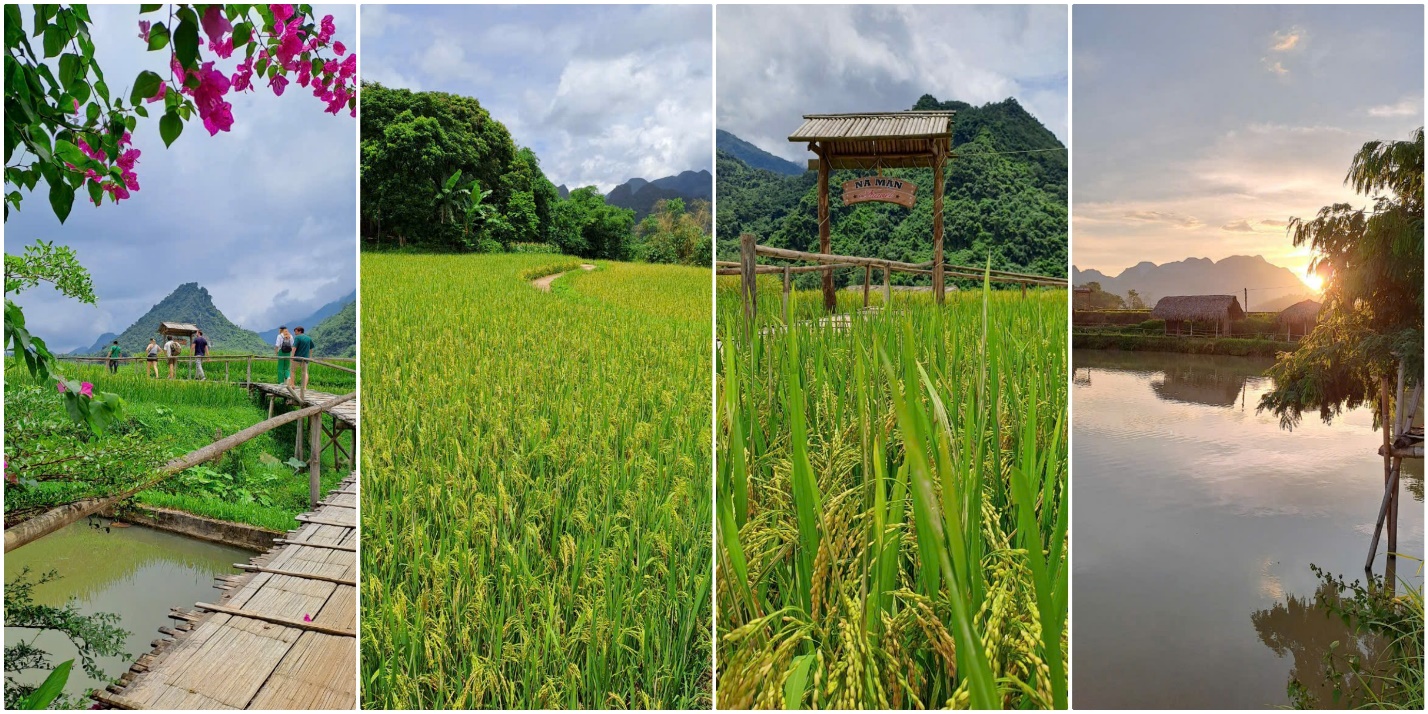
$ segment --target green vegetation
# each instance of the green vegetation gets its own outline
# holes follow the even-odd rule
[[[724,708],[910,708],[914,707],[1049,708],[1066,706],[1068,463],[1066,297],[1059,291],[961,293],[938,308],[928,293],[895,296],[896,310],[854,316],[841,330],[831,323],[799,322],[787,330],[779,323],[775,281],[762,279],[761,330],[746,330],[738,291],[726,282],[718,294],[723,350],[719,367],[718,579],[719,707]],[[822,301],[816,293],[795,293],[794,314]]]
[[[994,268],[1065,277],[1067,260],[1067,156],[1061,142],[1013,99],[980,107],[924,96],[913,109],[954,109],[954,157],[946,164],[944,212],[947,260],[951,263],[981,265],[990,253]],[[718,205],[717,227],[720,258],[737,259],[739,235],[756,234],[761,244],[801,250],[818,249],[816,173],[789,176],[749,167],[729,153],[720,152],[717,157]],[[885,175],[907,178],[918,186],[918,204],[912,209],[878,202],[843,206],[836,194],[841,183],[868,172],[834,171],[831,176],[831,251],[839,254],[878,257],[917,263],[932,259],[932,173],[930,169],[884,170]],[[861,280],[861,270],[840,270],[834,280],[840,286]],[[894,284],[929,284],[926,276],[894,275]],[[810,289],[820,280],[815,273],[798,276],[797,286]]]
[[[589,258],[707,264],[709,234],[707,202],[686,209],[680,201],[660,201],[653,223],[647,217],[637,232],[634,211],[608,203],[595,187],[576,188],[564,199],[542,171],[534,151],[516,145],[506,127],[490,115],[476,99],[437,92],[414,92],[365,82],[361,120],[362,232],[364,249],[394,249],[427,252],[529,252],[524,246],[542,243],[566,254]],[[690,224],[702,230],[702,237],[687,235]]]
[[[72,659],[55,666],[48,652],[35,646],[39,634],[46,632],[64,637],[76,652],[82,669],[92,678],[104,679],[106,675],[99,667],[96,658],[121,655],[128,633],[118,626],[119,616],[109,613],[83,614],[72,601],[60,607],[34,603],[33,588],[62,577],[53,570],[34,578],[26,568],[17,577],[6,583],[4,590],[5,626],[31,635],[28,639],[20,638],[4,647],[5,692],[4,696],[5,709],[45,709],[58,702],[54,708],[79,709],[84,704],[62,693],[74,660]],[[17,678],[30,671],[51,671],[39,686],[26,685]]]
[[[349,357],[356,357],[356,300],[348,303],[337,313],[327,318],[309,331],[315,344],[314,355],[319,358],[328,356]]]
[[[103,435],[91,436],[65,418],[61,398],[50,385],[35,382],[13,359],[7,359],[5,377],[6,449],[9,471],[17,476],[18,484],[5,490],[6,527],[63,503],[115,493],[151,477],[165,462],[263,420],[267,413],[243,389],[231,385],[149,378],[129,369],[112,376],[102,367],[66,364],[66,375],[124,395],[126,417]],[[296,527],[295,515],[308,510],[308,480],[284,462],[292,453],[295,426],[282,427],[237,447],[214,462],[181,473],[152,490],[142,492],[134,499],[138,504],[179,509],[198,515],[284,531]],[[333,468],[329,457],[324,463],[324,488],[330,488],[346,474]]]
[[[1308,246],[1315,254],[1310,268],[1325,277],[1322,302],[1316,326],[1302,342],[1300,349],[1283,357],[1269,372],[1276,387],[1263,396],[1258,409],[1272,411],[1286,427],[1295,425],[1306,410],[1316,410],[1326,423],[1343,411],[1369,402],[1378,412],[1377,397],[1382,379],[1393,380],[1402,366],[1404,375],[1423,374],[1424,261],[1423,130],[1421,126],[1408,141],[1367,142],[1353,158],[1345,181],[1361,195],[1374,197],[1373,208],[1356,208],[1346,202],[1323,207],[1313,220],[1291,219],[1289,229],[1296,247]]]
[[[577,267],[577,259],[546,255],[370,255],[362,259],[363,338],[366,354],[381,356],[364,371],[362,703],[367,708],[701,708],[710,707],[711,535],[709,376],[710,299],[707,269],[601,262],[593,273],[576,270],[555,280],[551,294],[532,289],[528,280]]]
[[[1151,334],[1139,334],[1117,330],[1108,332],[1089,332],[1077,330],[1072,335],[1072,347],[1079,349],[1170,352],[1191,354],[1274,357],[1282,353],[1292,352],[1299,347],[1298,343],[1263,339],[1224,337],[1178,337],[1173,335]]]

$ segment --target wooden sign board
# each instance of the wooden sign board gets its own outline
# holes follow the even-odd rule
[[[914,205],[916,185],[903,179],[879,176],[870,176],[856,179],[843,183],[843,201],[845,206],[857,203],[877,201],[895,203],[911,209]]]

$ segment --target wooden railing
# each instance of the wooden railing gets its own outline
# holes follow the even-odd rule
[[[740,237],[740,261],[716,261],[716,275],[738,275],[742,277],[742,292],[746,318],[752,323],[757,313],[757,275],[762,274],[783,274],[783,309],[785,320],[789,319],[789,297],[791,290],[791,276],[800,273],[829,271],[841,268],[864,267],[863,306],[868,308],[871,286],[871,271],[876,268],[882,271],[884,305],[891,304],[891,273],[899,272],[923,275],[935,274],[933,262],[913,263],[877,258],[806,252],[757,245],[755,235],[745,234]],[[951,264],[944,264],[942,274],[947,277],[980,280],[986,277],[990,282],[1022,285],[1023,296],[1027,285],[1067,288],[1069,283],[1066,279]],[[818,263],[811,266],[760,265],[757,261],[758,256],[777,259]],[[940,303],[943,295],[935,297]]]
[[[238,362],[246,363],[246,375],[245,382],[252,382],[252,365],[255,360],[261,362],[276,362],[280,359],[285,359],[295,362],[305,362],[310,364],[329,368],[353,375],[357,375],[356,358],[329,357],[325,358],[305,358],[293,356],[281,357],[274,355],[208,355],[197,357],[191,354],[174,357],[180,365],[188,365],[190,376],[194,373],[194,361],[200,359],[204,366],[221,363],[224,367],[224,382],[230,381],[229,365]],[[57,359],[72,362],[104,366],[111,361],[119,363],[133,363],[141,369],[144,363],[148,361],[147,356],[110,358],[101,356],[56,355]],[[169,357],[160,353],[157,359],[162,366]],[[351,367],[335,364],[338,362],[352,363]]]

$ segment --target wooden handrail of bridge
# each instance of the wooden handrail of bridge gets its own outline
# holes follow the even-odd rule
[[[357,358],[306,358],[293,356],[281,357],[274,355],[205,355],[200,357],[205,363],[259,361],[276,361],[285,359],[323,366],[355,375],[357,369],[331,363],[335,361],[349,361],[355,364]],[[113,358],[103,356],[77,355],[56,355],[57,359],[70,361],[104,363],[112,360],[118,362],[134,362],[147,361],[147,356],[128,356]],[[187,361],[197,358],[192,354],[182,354],[172,358]],[[168,359],[166,355],[159,356]]]

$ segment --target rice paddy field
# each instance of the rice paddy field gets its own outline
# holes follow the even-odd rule
[[[602,262],[586,273],[575,259],[549,255],[365,255],[362,265],[363,414],[362,683],[363,708],[708,708],[711,703],[711,573],[710,280],[708,269]],[[568,270],[546,294],[530,286],[530,279]]]
[[[963,291],[934,306],[930,293],[894,293],[892,310],[855,314],[844,326],[799,319],[821,313],[821,294],[794,292],[792,328],[783,325],[779,286],[761,278],[758,325],[746,326],[736,278],[719,283],[717,693],[719,708],[1065,708],[1067,703],[1067,307],[1065,291]],[[839,292],[840,312],[862,303],[862,295]]]

